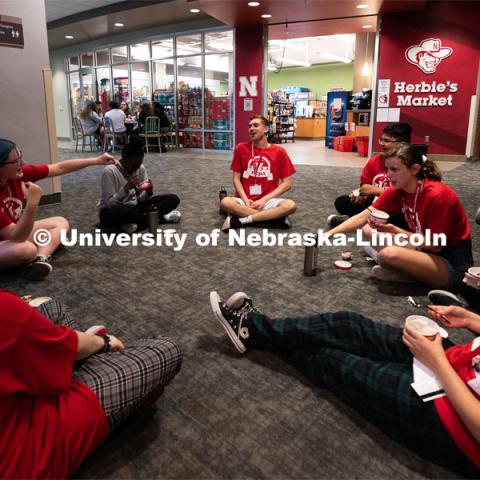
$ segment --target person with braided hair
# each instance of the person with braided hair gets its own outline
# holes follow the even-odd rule
[[[400,143],[385,154],[385,163],[389,180],[391,184],[373,204],[371,208],[356,215],[327,233],[331,235],[350,232],[363,227],[363,235],[370,239],[374,229],[397,238],[402,234],[402,238],[407,240],[403,246],[395,244],[383,247],[376,247],[378,265],[374,266],[372,271],[380,280],[405,282],[418,281],[437,288],[450,288],[457,292],[465,272],[473,263],[470,227],[468,219],[455,191],[441,182],[441,174],[434,162],[429,160],[417,149],[410,144]],[[402,212],[408,225],[408,231],[388,223],[381,225],[372,220],[371,209],[375,209],[391,214]],[[446,239],[446,245],[430,245],[425,242],[417,248],[411,246],[412,234],[420,234],[428,238],[428,232],[431,237],[442,233]]]

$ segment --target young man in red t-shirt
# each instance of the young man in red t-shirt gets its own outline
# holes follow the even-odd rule
[[[228,215],[222,227],[223,231],[251,223],[264,222],[279,219],[284,219],[284,225],[289,226],[287,216],[294,213],[296,209],[296,205],[292,200],[280,198],[281,195],[291,189],[292,181],[291,176],[295,173],[295,169],[287,153],[281,146],[268,144],[268,120],[262,116],[256,115],[251,118],[249,124],[250,142],[240,143],[236,146],[231,166],[233,173],[233,182],[236,192],[235,197],[225,197],[221,203],[221,207]]]
[[[68,230],[70,224],[64,217],[52,217],[36,221],[36,213],[42,194],[42,189],[34,183],[40,179],[57,176],[76,171],[91,165],[104,165],[116,163],[114,159],[110,154],[103,154],[94,158],[68,160],[49,165],[24,165],[22,154],[15,143],[5,139],[0,139],[0,269],[24,266],[23,273],[27,278],[35,280],[43,278],[53,270],[49,262],[51,256],[60,244],[60,235],[62,230]],[[36,244],[36,240],[43,241],[49,238],[45,245]]]
[[[400,142],[410,143],[412,127],[406,123],[393,123],[384,128],[382,136],[379,141],[380,145],[381,153],[370,158],[363,168],[360,179],[359,195],[342,195],[336,198],[335,203],[335,207],[340,215],[330,215],[327,220],[329,227],[333,228],[349,218],[359,213],[371,205],[374,199],[383,193],[386,188],[390,186],[390,182],[387,176],[387,171],[384,161],[384,154],[390,149],[394,147]],[[389,219],[394,224],[401,227],[405,227],[402,216]]]

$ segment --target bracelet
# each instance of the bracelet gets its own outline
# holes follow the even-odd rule
[[[100,351],[99,353],[106,353],[110,351],[111,347],[111,341],[109,336],[105,334],[99,334],[98,336],[104,339],[104,344],[103,348]]]

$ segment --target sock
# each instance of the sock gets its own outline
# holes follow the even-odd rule
[[[247,224],[252,223],[252,216],[250,215],[245,217],[239,218],[240,223],[243,224]]]

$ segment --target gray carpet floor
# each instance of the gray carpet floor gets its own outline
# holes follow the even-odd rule
[[[29,282],[9,274],[0,274],[0,287],[9,288],[19,294],[48,295],[63,300],[83,327],[100,323],[125,341],[144,336],[166,335],[178,339],[184,354],[183,368],[153,409],[127,424],[80,468],[78,478],[166,478],[170,479],[289,478],[321,479],[334,478],[435,478],[456,477],[451,473],[427,462],[398,445],[326,391],[314,386],[273,354],[252,351],[243,357],[237,355],[211,313],[208,297],[210,290],[217,290],[225,298],[238,289],[249,293],[262,310],[274,317],[325,311],[353,310],[379,321],[401,326],[406,316],[417,312],[407,304],[406,295],[414,294],[425,303],[427,289],[419,285],[382,285],[370,275],[370,268],[357,247],[353,247],[353,268],[349,271],[334,270],[332,263],[340,258],[341,248],[323,248],[319,257],[319,273],[314,277],[303,277],[303,247],[229,247],[223,233],[217,247],[197,247],[194,236],[220,226],[223,218],[218,215],[218,190],[222,184],[232,190],[229,163],[225,156],[181,151],[164,155],[152,154],[144,161],[157,193],[175,192],[181,197],[182,220],[176,231],[189,234],[186,245],[180,253],[166,247],[70,247],[61,249],[53,259],[54,270],[45,282]],[[359,169],[298,165],[291,196],[300,208],[292,218],[294,231],[304,233],[325,227],[325,218],[333,211],[333,201],[338,194],[349,191],[358,183]],[[63,177],[62,205],[40,207],[39,217],[63,215],[81,232],[93,232],[97,220],[96,203],[99,196],[101,167],[94,167]],[[446,174],[444,181],[456,189],[471,221],[476,259],[480,258],[479,227],[472,222],[478,203],[477,193],[480,164],[466,164]],[[61,150],[62,158],[73,158],[77,155]],[[460,341],[470,337],[454,334],[452,339]]]

